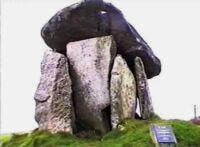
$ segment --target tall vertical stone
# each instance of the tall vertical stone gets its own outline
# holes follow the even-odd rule
[[[126,61],[119,55],[115,58],[113,68],[111,72],[110,90],[111,104],[111,121],[112,127],[113,129],[117,127],[117,125],[124,119],[129,118],[133,118],[135,117],[136,93],[136,84],[134,76],[128,67]]]
[[[35,118],[39,125],[39,129],[42,130],[48,130],[53,133],[61,132],[65,132],[72,133],[72,125],[73,117],[71,92],[72,94],[71,85],[71,80],[69,76],[67,59],[64,55],[50,51],[46,51],[44,55],[43,60],[41,66],[41,75],[40,82],[36,91],[34,99],[35,99],[36,103],[36,109]]]
[[[137,87],[137,91],[139,100],[140,110],[141,117],[144,119],[146,119],[150,118],[153,113],[154,113],[149,90],[147,78],[144,67],[143,63],[141,59],[142,58],[136,57],[135,60],[135,71]]]
[[[76,117],[77,121],[84,125],[89,127],[89,129],[93,129],[98,131],[103,134],[110,130],[110,124],[107,113],[109,110],[110,101],[109,94],[109,77],[110,69],[113,63],[114,58],[116,54],[116,48],[115,43],[112,36],[101,37],[95,38],[74,42],[69,43],[67,46],[67,56],[69,60],[70,66],[70,74],[72,78],[73,86],[73,95],[76,112]]]

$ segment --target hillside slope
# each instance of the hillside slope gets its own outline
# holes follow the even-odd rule
[[[138,147],[153,147],[154,145],[151,139],[149,131],[149,127],[151,123],[164,124],[171,125],[173,128],[180,147],[200,147],[200,127],[196,125],[192,124],[188,122],[178,120],[168,121],[161,120],[153,121],[136,121],[126,120],[121,124],[117,130],[112,131],[98,140],[94,135],[91,139],[81,139],[68,134],[61,133],[59,134],[51,134],[47,132],[41,131],[33,131],[32,133],[22,134],[15,134],[3,136],[0,137],[1,146],[4,147],[133,147],[131,146]]]

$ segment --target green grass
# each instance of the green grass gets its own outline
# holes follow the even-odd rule
[[[2,147],[153,147],[154,145],[150,136],[149,129],[150,124],[154,123],[161,124],[170,125],[172,126],[179,144],[177,145],[180,147],[200,147],[200,127],[196,125],[192,124],[188,122],[176,120],[170,121],[156,120],[158,121],[137,121],[125,120],[120,126],[119,124],[119,129],[114,130],[104,136],[100,139],[81,139],[71,135],[62,133],[58,134],[52,134],[48,132],[40,131],[33,131],[32,133],[22,134],[15,134],[3,136],[0,137],[0,142],[2,142]]]

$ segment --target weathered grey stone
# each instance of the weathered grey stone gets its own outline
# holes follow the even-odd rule
[[[112,36],[106,36],[104,37],[95,38],[69,43],[67,46],[67,56],[69,60],[70,66],[70,74],[72,78],[73,85],[73,95],[76,112],[76,117],[77,121],[83,125],[87,126],[89,129],[93,129],[98,131],[103,134],[110,130],[108,116],[106,112],[110,104],[109,91],[109,77],[110,69],[116,54],[116,48],[115,43]]]
[[[135,71],[137,87],[137,91],[139,100],[140,110],[141,117],[144,119],[146,119],[150,118],[152,114],[154,114],[153,108],[151,100],[151,98],[149,90],[148,83],[144,67],[143,63],[141,59],[142,58],[136,57],[135,60]]]
[[[53,133],[62,132],[67,132],[72,133],[72,124],[73,118],[72,105],[71,92],[72,94],[71,85],[71,80],[69,76],[68,69],[67,59],[64,55],[50,51],[46,51],[44,55],[43,60],[41,66],[41,74],[40,82],[36,91],[34,99],[35,99],[36,103],[36,109],[35,118],[39,125],[39,129],[42,130],[48,130]]]
[[[116,128],[119,123],[124,119],[129,118],[133,118],[135,117],[136,93],[136,84],[134,76],[128,67],[126,61],[119,55],[115,58],[113,68],[111,74],[110,88],[111,106],[111,120],[112,128]]]
[[[66,44],[70,42],[91,38],[109,35],[113,36],[117,46],[117,52],[123,56],[123,57],[134,74],[134,58],[137,56],[143,60],[146,72],[148,78],[151,78],[159,74],[161,70],[161,65],[160,61],[154,54],[152,50],[144,40],[138,33],[135,28],[128,23],[124,17],[121,11],[114,6],[110,3],[106,3],[101,0],[84,0],[83,2],[77,3],[67,7],[61,10],[54,15],[44,26],[41,31],[42,36],[47,45],[56,51],[65,54],[66,52]]]

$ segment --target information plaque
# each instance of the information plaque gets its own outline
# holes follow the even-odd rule
[[[175,136],[173,132],[173,130],[171,126],[158,125],[154,124],[153,126],[152,124],[150,130],[152,138],[158,147],[175,147],[177,143],[176,137]]]

